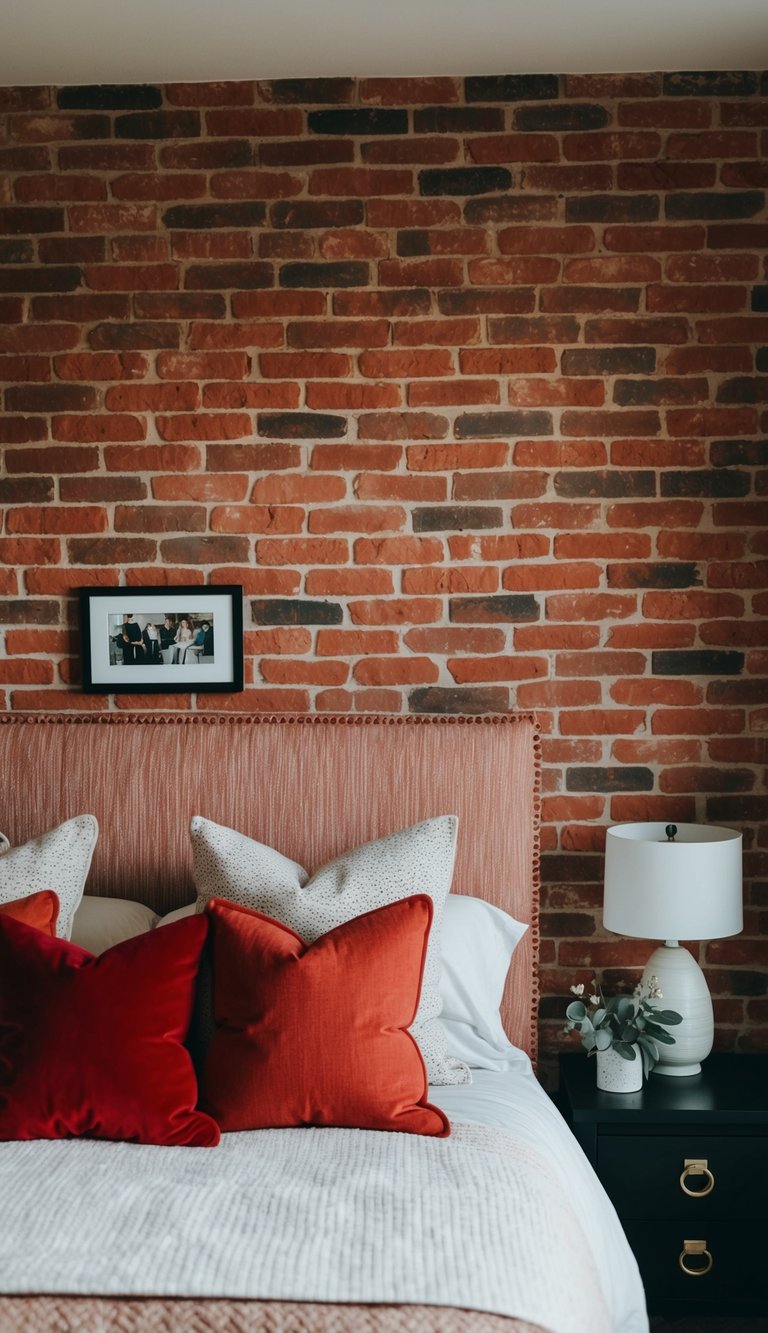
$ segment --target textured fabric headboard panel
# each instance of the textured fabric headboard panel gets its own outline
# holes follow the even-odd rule
[[[531,926],[517,951],[503,1010],[507,1030],[516,1044],[535,1054],[538,882],[539,746],[535,720],[526,714],[475,718],[294,717],[274,718],[193,715],[181,717],[112,714],[99,719],[5,714],[0,720],[0,828],[16,845],[73,815],[86,812],[97,815],[100,833],[86,892],[136,899],[164,913],[194,898],[188,830],[190,816],[198,813],[270,845],[312,870],[346,849],[439,813],[459,815],[459,842],[453,890],[487,898]]]

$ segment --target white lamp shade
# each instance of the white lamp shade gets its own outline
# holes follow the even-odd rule
[[[664,822],[621,824],[607,830],[603,921],[606,929],[624,936],[665,940],[707,940],[739,934],[743,926],[742,899],[742,835],[730,828],[684,823],[678,824],[674,842],[668,839]]]

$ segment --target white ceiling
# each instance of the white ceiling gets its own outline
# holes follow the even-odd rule
[[[0,85],[229,80],[296,77],[507,73],[765,69],[768,65],[768,0],[1,0]]]

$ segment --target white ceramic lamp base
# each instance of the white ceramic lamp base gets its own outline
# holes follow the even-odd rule
[[[642,981],[647,984],[653,976],[664,997],[659,1002],[660,1008],[675,1010],[683,1016],[682,1023],[669,1029],[670,1033],[675,1039],[675,1044],[670,1046],[659,1044],[660,1059],[653,1072],[660,1075],[684,1077],[701,1073],[701,1063],[711,1052],[714,1036],[714,1026],[712,1002],[703,972],[692,955],[675,941],[669,940],[653,952],[645,968]]]

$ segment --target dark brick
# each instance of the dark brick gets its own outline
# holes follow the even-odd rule
[[[5,406],[11,410],[23,412],[50,412],[91,410],[97,406],[97,394],[94,388],[86,384],[44,384],[18,385],[7,388],[5,395]]]
[[[506,287],[504,288],[464,288],[443,290],[438,293],[438,307],[441,313],[447,315],[468,314],[522,314],[533,309],[535,300],[534,288],[522,287]]]
[[[162,95],[159,88],[149,85],[87,85],[60,88],[57,92],[57,106],[63,110],[145,110],[159,108],[162,103]]]
[[[181,338],[181,330],[178,324],[164,322],[101,323],[90,330],[87,337],[89,346],[95,350],[142,350],[179,348]]]
[[[659,197],[655,195],[635,195],[608,194],[566,198],[566,220],[570,222],[630,222],[653,221],[659,217]]]
[[[258,414],[257,422],[258,434],[262,437],[290,439],[323,439],[344,437],[347,429],[347,421],[346,417],[327,414],[304,412],[289,412],[263,413]]]
[[[762,312],[768,311],[768,284],[764,284],[755,286],[752,291],[751,306],[752,310]]]
[[[335,602],[269,598],[250,600],[252,622],[256,624],[289,625],[330,625],[342,623],[343,615],[341,604]]]
[[[94,537],[72,538],[67,541],[67,552],[70,563],[98,566],[106,566],[112,564],[123,565],[127,563],[146,563],[156,559],[157,545],[155,541],[146,537],[134,538],[122,536],[118,537]]]
[[[604,857],[586,854],[569,854],[557,853],[543,855],[541,859],[541,876],[544,884],[569,884],[573,882],[588,883],[603,882]]]
[[[481,687],[446,687],[431,686],[417,688],[411,691],[408,697],[409,711],[416,714],[438,713],[445,714],[472,714],[500,713],[507,712],[509,705],[509,693],[506,687],[493,686]]]
[[[570,767],[566,769],[566,790],[572,792],[602,792],[607,793],[635,791],[652,791],[654,787],[654,779],[652,771],[648,767],[627,765],[619,767],[606,766],[602,767]]]
[[[66,264],[102,263],[106,256],[106,241],[104,237],[77,236],[66,235],[40,238],[38,245],[38,256],[41,263]]]
[[[656,366],[656,348],[648,346],[626,347],[592,348],[579,348],[569,349],[563,352],[561,367],[563,375],[585,375],[589,376],[619,374],[653,374]]]
[[[693,650],[656,650],[651,653],[652,671],[653,675],[685,676],[689,677],[704,676],[738,675],[744,668],[744,653],[730,650],[702,649]]]
[[[277,228],[296,228],[301,229],[326,228],[341,228],[354,226],[363,222],[365,211],[363,201],[355,199],[308,201],[278,201],[271,206],[271,224]]]
[[[157,293],[135,293],[133,300],[135,314],[141,318],[153,320],[164,316],[175,319],[219,319],[226,315],[226,298],[218,292],[182,292],[176,293],[161,292]]]
[[[457,168],[427,169],[419,172],[419,183],[420,193],[424,196],[463,196],[483,194],[493,191],[510,189],[512,185],[512,173],[505,167],[459,167]]]
[[[201,129],[199,112],[193,110],[156,111],[140,112],[115,117],[114,131],[116,139],[185,139],[199,137]]]
[[[768,465],[768,440],[720,440],[713,441],[710,447],[710,461],[714,467],[749,466]]]
[[[758,349],[756,356],[756,368],[758,372],[768,372],[768,347],[763,347]]]
[[[661,496],[712,497],[727,497],[742,496],[748,494],[750,487],[750,478],[747,472],[702,470],[664,471],[661,474]]]
[[[74,477],[60,476],[59,483],[61,501],[115,502],[120,501],[143,500],[147,495],[147,484],[138,476],[78,476]]]
[[[51,166],[51,158],[48,148],[44,146],[23,145],[11,147],[0,147],[0,171],[5,172],[48,171]]]
[[[263,261],[246,261],[240,262],[213,264],[193,264],[187,269],[184,280],[186,288],[197,291],[216,291],[227,288],[234,288],[242,290],[264,289],[274,285],[274,269],[271,263]]]
[[[504,622],[528,622],[540,620],[539,604],[533,594],[521,593],[471,597],[472,596],[451,598],[449,604],[450,620],[455,623],[475,623],[484,624]]]
[[[503,526],[503,511],[498,507],[445,505],[425,508],[416,508],[413,512],[413,532],[449,531],[499,528]]]
[[[298,262],[285,264],[280,268],[279,283],[281,288],[346,288],[367,286],[369,278],[369,266],[365,261],[349,261],[318,263]]]
[[[353,100],[355,92],[355,81],[351,78],[318,78],[269,80],[259,84],[259,89],[265,101],[283,104],[339,104],[348,103]]]
[[[543,936],[550,938],[577,937],[584,937],[593,935],[595,928],[594,916],[588,913],[570,912],[543,912],[540,917],[540,928]],[[553,997],[559,1017],[563,1012],[564,1002],[562,997]]]
[[[50,476],[0,478],[0,504],[48,503],[54,499],[54,479]]]
[[[465,95],[467,102],[507,102],[544,100],[558,97],[558,75],[550,74],[517,75],[475,76],[465,78]]]
[[[731,191],[726,193],[699,191],[668,193],[665,198],[665,216],[672,220],[695,219],[745,218],[761,214],[765,207],[765,194],[760,191]]]
[[[0,600],[0,622],[9,625],[41,624],[43,625],[58,624],[60,620],[60,607],[57,601],[31,599]]]
[[[7,268],[0,271],[0,291],[9,292],[68,292],[77,289],[81,285],[82,275],[80,269],[74,266],[43,266],[27,268]]]
[[[598,104],[582,103],[553,103],[548,105],[520,107],[513,112],[514,125],[520,130],[529,131],[550,131],[555,132],[566,131],[593,130],[605,127],[610,122],[610,114],[606,107]]]
[[[0,208],[0,235],[27,235],[31,233],[46,233],[63,231],[65,227],[65,213],[63,208],[53,207],[40,207],[10,206]]]
[[[455,422],[455,435],[456,439],[481,438],[528,437],[552,434],[552,414],[547,411],[514,410],[505,412],[485,412],[467,413],[458,417]]]
[[[414,128],[416,133],[434,134],[502,131],[504,127],[504,110],[500,108],[450,107],[429,107],[414,111]]]
[[[0,242],[0,264],[20,264],[33,262],[34,257],[34,250],[31,242],[25,239],[19,239]]]
[[[748,679],[712,680],[707,687],[707,702],[722,705],[765,705],[768,700],[768,684],[764,676]],[[720,780],[717,790],[748,790],[754,783],[754,774],[750,769],[749,774],[752,781],[748,783],[744,782],[738,789],[736,785],[726,785],[730,776],[740,770],[717,769]]]
[[[768,993],[768,968],[761,971],[732,971],[725,973],[724,978],[727,984],[728,994],[735,997],[744,996],[761,996]]]
[[[408,112],[400,109],[366,108],[354,108],[341,110],[308,112],[308,128],[313,133],[343,136],[348,135],[373,135],[406,134],[408,130]]]
[[[753,95],[758,89],[758,74],[747,71],[691,71],[664,74],[663,91],[665,96],[678,97],[691,96],[695,97],[710,96],[716,97],[729,96],[736,96],[740,97]]]
[[[609,588],[639,588],[672,589],[687,588],[701,584],[701,576],[698,566],[693,562],[643,562],[620,564],[607,564],[607,584]]]
[[[676,401],[687,402],[691,399],[687,396],[690,391],[689,381],[684,378],[655,376],[651,379],[635,380],[617,380],[614,386],[613,395],[616,405],[629,406],[661,405]]]
[[[581,470],[570,472],[558,472],[554,479],[554,488],[557,495],[570,498],[599,497],[616,498],[630,496],[652,496],[656,494],[656,477],[655,472],[611,469],[599,471]]]
[[[490,341],[495,344],[506,343],[532,344],[538,342],[542,344],[549,342],[576,342],[581,335],[579,320],[572,316],[544,316],[528,318],[510,318],[490,319],[489,324]]]
[[[745,822],[762,823],[765,819],[767,799],[765,795],[752,795],[708,796],[706,802],[707,820],[719,823],[723,821],[740,823]]]
[[[732,380],[724,380],[717,392],[716,403],[768,403],[768,376],[741,375]]]
[[[166,210],[163,216],[165,227],[176,229],[206,230],[216,228],[245,228],[262,226],[266,218],[266,205],[261,202],[246,201],[238,202],[194,205],[190,204],[176,205]]]

